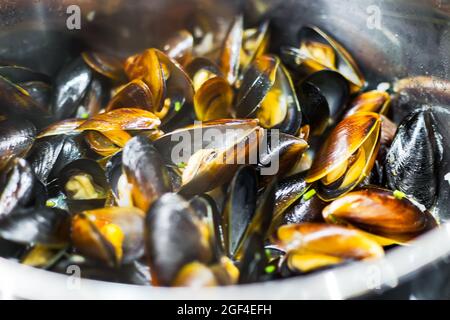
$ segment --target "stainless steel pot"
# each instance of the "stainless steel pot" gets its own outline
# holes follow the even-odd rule
[[[295,35],[302,24],[317,25],[332,34],[348,48],[361,66],[371,86],[398,78],[417,75],[431,75],[450,80],[450,0],[320,0],[316,1],[284,0],[212,1],[204,0],[133,0],[80,0],[76,1],[56,0],[24,0],[10,1],[0,0],[0,60],[18,63],[52,74],[58,70],[70,54],[77,51],[74,38],[92,47],[125,55],[140,49],[156,45],[174,31],[186,25],[196,15],[206,16],[214,28],[220,29],[237,12],[244,11],[247,22],[270,17],[276,35],[274,39],[276,46],[283,44],[295,44]],[[73,276],[65,276],[27,267],[0,258],[0,294],[5,298],[13,297],[41,299],[53,298],[110,299],[274,299],[337,299],[355,297],[396,287],[404,281],[416,275],[419,270],[433,265],[450,254],[450,226],[445,225],[417,240],[415,246],[392,249],[383,260],[370,263],[357,263],[304,277],[260,284],[200,290],[142,287],[88,280],[79,281]],[[67,20],[74,12],[73,4],[78,5],[81,11],[80,29],[68,30]]]

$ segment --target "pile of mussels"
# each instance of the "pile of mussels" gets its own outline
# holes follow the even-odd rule
[[[269,22],[245,30],[242,17],[236,17],[223,41],[205,50],[205,42],[186,30],[180,31],[159,49],[151,48],[125,59],[87,50],[65,66],[54,79],[22,66],[0,64],[0,256],[27,265],[62,273],[70,266],[79,265],[83,277],[125,283],[162,286],[215,286],[264,281],[302,275],[355,261],[377,259],[391,248],[404,245],[432,228],[436,228],[450,217],[450,104],[447,81],[430,77],[407,78],[372,90],[349,53],[336,41],[317,27],[305,26],[298,33],[298,46],[277,48],[278,55],[270,54]],[[173,161],[173,152],[179,142],[175,135],[193,134],[198,128],[215,131],[219,139],[195,141],[201,146],[183,162]],[[275,160],[278,164],[276,173],[269,175],[261,173]],[[276,133],[279,141],[276,145],[260,142]],[[255,148],[259,150],[256,162],[247,161]],[[220,139],[225,133],[234,132],[237,139]],[[221,161],[226,153],[236,161]],[[244,149],[236,147],[246,141]]]

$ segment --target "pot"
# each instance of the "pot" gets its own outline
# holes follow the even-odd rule
[[[0,60],[25,65],[52,75],[64,64],[69,56],[80,51],[76,43],[82,43],[98,50],[117,53],[124,56],[145,48],[158,45],[174,31],[186,26],[195,14],[202,13],[215,29],[227,24],[237,12],[244,12],[247,21],[257,21],[263,18],[271,18],[273,28],[277,34],[275,46],[294,44],[296,34],[302,25],[313,24],[330,33],[348,49],[358,62],[371,86],[405,77],[427,75],[450,79],[450,0],[322,0],[315,1],[297,0],[158,0],[148,1],[100,0],[47,0],[35,1],[19,0],[5,5],[0,4]],[[375,262],[359,262],[306,276],[266,283],[197,290],[192,289],[144,287],[81,279],[71,269],[66,276],[28,267],[0,258],[0,296],[4,298],[48,299],[304,299],[342,299],[359,297],[398,287],[404,282],[417,276],[419,271],[441,263],[450,253],[450,226],[445,225],[418,238],[414,246],[400,247],[390,250],[384,258]],[[80,20],[71,20],[78,9],[80,14]]]

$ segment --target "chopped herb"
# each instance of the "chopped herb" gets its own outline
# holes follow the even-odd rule
[[[270,265],[266,267],[265,270],[265,271],[267,274],[271,274],[275,272],[276,271],[276,267],[274,265]]]
[[[267,259],[270,259],[272,255],[271,254],[271,250],[267,249],[266,248],[265,252]]]
[[[181,163],[177,164],[178,168],[183,169],[187,166],[187,163],[183,162],[179,162]]]
[[[394,197],[397,199],[401,200],[406,197],[406,194],[398,190],[395,190],[393,193]]]
[[[182,106],[180,101],[176,101],[175,104],[175,110],[176,112],[180,111]]]
[[[85,112],[83,113],[79,116],[83,119],[88,119],[89,117],[89,113]]]
[[[306,201],[310,200],[311,199],[315,196],[316,192],[316,190],[314,189],[312,189],[310,190],[303,195],[303,200]]]
[[[49,207],[53,208],[54,207],[56,206],[56,202],[52,200],[47,200],[46,202],[46,206]]]

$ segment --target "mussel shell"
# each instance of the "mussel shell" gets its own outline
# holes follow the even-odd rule
[[[257,28],[245,29],[243,34],[241,54],[240,59],[241,71],[244,72],[250,63],[256,58],[265,53],[269,43],[269,19],[260,24]]]
[[[153,96],[151,92],[149,87],[141,80],[133,80],[120,89],[116,94],[110,101],[107,106],[106,110],[109,111],[120,108],[138,108],[150,111],[154,110],[153,109]]]
[[[243,16],[239,16],[234,19],[231,25],[224,42],[222,46],[222,50],[219,57],[219,64],[224,75],[226,80],[232,85],[237,79],[239,70],[240,62],[240,55],[242,43],[243,33]]]
[[[196,57],[186,66],[185,71],[189,76],[193,83],[195,90],[198,90],[205,81],[209,78],[213,76],[224,77],[222,71],[219,66],[210,60],[206,58],[202,57]],[[200,74],[202,78],[197,78]]]
[[[405,119],[399,127],[396,135],[389,151],[386,157],[385,168],[386,168],[388,184],[390,188],[399,190],[412,197],[427,208],[431,208],[434,202],[437,193],[438,185],[437,173],[438,159],[441,160],[434,138],[435,133],[431,123],[433,120],[430,111],[419,111],[412,114]]]
[[[93,75],[91,69],[86,65],[81,57],[76,59],[64,67],[59,73],[55,80],[54,89],[54,93],[52,101],[52,114],[55,120],[62,120],[74,116],[77,108],[82,101],[92,80]]]
[[[141,286],[150,285],[151,277],[149,269],[147,265],[138,260],[119,266],[110,267],[100,263],[98,261],[90,259],[77,255],[70,255],[70,256],[59,261],[58,261],[56,265],[51,267],[51,271],[67,275],[75,266],[81,269],[83,278],[127,284],[137,285]]]
[[[294,203],[308,190],[310,186],[306,183],[305,178],[305,173],[300,173],[295,175],[285,178],[279,182],[277,189],[275,193],[275,198],[274,219],[276,219],[282,214]]]
[[[344,47],[318,27],[312,26],[304,26],[299,33],[299,38],[301,43],[305,41],[313,41],[325,44],[331,46],[335,52],[336,64],[335,66],[337,71],[343,75],[350,83],[352,87],[352,92],[356,92],[362,89],[366,84],[364,77],[351,55]]]
[[[184,66],[187,64],[192,57],[194,46],[194,40],[193,35],[189,31],[185,30],[180,30],[163,45],[162,47],[165,53],[171,58],[175,60]]]
[[[265,143],[260,143],[259,156],[259,166],[260,168],[276,166],[277,170],[270,175],[263,177],[265,181],[269,177],[275,175],[283,178],[294,166],[308,147],[308,144],[303,139],[287,134],[278,132],[272,129],[266,131],[266,139]]]
[[[396,240],[401,241],[409,240],[427,231],[436,226],[436,222],[429,212],[422,212],[406,198],[400,199],[396,198],[390,191],[379,189],[366,189],[352,192],[336,200],[323,210],[324,219],[329,222],[335,221],[347,223],[364,231]]]
[[[282,226],[277,230],[278,246],[288,252],[295,250],[301,250],[305,252],[318,253],[348,259],[371,259],[383,257],[384,253],[383,248],[376,242],[358,230],[321,223],[301,223]]]
[[[158,199],[152,206],[147,214],[145,224],[145,239],[146,253],[152,275],[152,284],[162,286],[171,286],[181,268],[191,262],[196,261],[207,264],[213,257],[207,236],[205,240],[204,226],[196,216],[189,204],[181,197],[175,194],[167,193]]]
[[[54,246],[62,246],[69,243],[70,225],[70,215],[66,212],[62,210],[50,208],[41,207],[39,208],[18,208],[5,217],[0,220],[0,238],[17,243],[26,244],[32,244],[36,243]]]
[[[350,104],[345,116],[346,117],[356,113],[357,112],[373,112],[378,113],[382,115],[386,115],[389,109],[390,103],[390,96],[387,92],[383,91],[372,90],[361,94],[354,98]]]
[[[203,121],[231,118],[231,108],[233,100],[233,90],[226,80],[220,77],[214,77],[204,82],[194,96],[194,107],[198,120]]]
[[[123,69],[123,65],[121,60],[115,57],[101,53],[97,52],[87,51],[89,52],[83,52],[81,56],[86,64],[93,70],[99,74],[114,81],[120,82],[126,79],[126,77]]]
[[[450,118],[450,113],[448,108],[437,106],[424,107],[410,114],[400,125],[390,149],[386,157],[385,166],[388,185],[393,189],[399,190],[410,196],[427,208],[432,208],[438,218],[444,221],[448,219],[448,204],[445,199],[450,194],[450,190],[447,176],[450,171],[450,159],[447,146],[450,141],[449,133],[447,129]]]
[[[30,96],[30,94],[21,87],[13,83],[7,79],[0,76],[0,102],[3,107],[2,111],[7,115],[15,116],[20,118],[24,117],[35,124],[36,126],[40,128],[48,124],[51,119],[45,107],[41,105]]]
[[[245,166],[237,171],[230,185],[223,214],[223,223],[222,227],[224,234],[225,252],[231,257],[235,257],[236,254],[244,239],[243,238],[256,212],[258,185],[256,172],[254,168],[249,166]]]
[[[320,196],[325,200],[332,200],[356,187],[370,172],[374,164],[379,148],[380,142],[381,120],[378,114],[367,112],[360,112],[341,121],[334,129],[316,156],[312,167],[309,171],[306,180],[309,184],[321,179],[347,161],[358,149],[363,148],[366,142],[370,142],[367,148],[362,172],[356,180],[347,185],[339,187],[335,189],[320,185],[319,192]]]
[[[144,212],[136,208],[129,208],[109,207],[95,210],[82,212],[73,217],[72,222],[72,230],[71,235],[73,244],[76,249],[84,255],[91,258],[104,263],[110,266],[115,266],[132,262],[142,257],[144,253]],[[118,228],[123,236],[120,245],[121,254],[119,254],[116,247],[116,243],[113,244],[110,240],[99,228],[104,224],[111,224]],[[96,222],[100,223],[97,226]]]
[[[52,91],[52,86],[46,82],[38,81],[30,81],[32,82],[19,83],[20,87],[27,91],[32,99],[39,105],[43,107],[47,110],[49,109]]]
[[[60,135],[47,137],[37,140],[30,152],[27,159],[29,162],[38,180],[45,185],[59,176],[59,172],[68,164],[76,160],[86,156],[86,149],[80,136],[68,136]]]
[[[147,210],[154,201],[165,193],[171,192],[172,188],[169,175],[162,159],[158,151],[148,138],[141,136],[136,136],[127,143],[123,151],[122,158],[123,167],[127,176],[129,182],[133,187],[132,192],[135,205],[143,210]]]
[[[0,219],[3,219],[12,213],[17,208],[22,205],[26,205],[32,196],[35,179],[34,175],[30,166],[26,160],[20,158],[16,158],[11,160],[8,166],[3,171],[0,176]]]
[[[329,70],[322,70],[311,75],[303,81],[306,82],[316,87],[323,97],[316,98],[322,100],[320,103],[323,104],[323,98],[327,101],[329,112],[323,115],[324,117],[329,116],[329,121],[333,123],[337,122],[345,108],[350,96],[350,91],[348,83],[344,77],[335,71]],[[313,109],[311,110],[304,110],[305,114],[314,120],[315,117],[313,113],[318,111]],[[299,90],[303,90],[301,84]],[[314,103],[311,107],[317,106]],[[324,109],[324,106],[320,107]]]
[[[120,151],[113,155],[107,162],[105,169],[105,174],[109,185],[113,194],[116,199],[119,199],[119,193],[118,186],[119,180],[123,173],[122,164],[122,151]]]
[[[65,166],[60,172],[57,182],[60,189],[67,197],[67,203],[71,212],[80,212],[82,211],[100,208],[104,206],[106,198],[106,194],[110,187],[108,183],[103,169],[96,161],[89,159],[78,159]],[[70,178],[79,174],[86,174],[91,177],[94,184],[98,186],[103,190],[104,194],[102,197],[90,199],[72,199],[66,188],[66,186]]]
[[[34,125],[26,119],[22,119],[21,121],[13,120],[6,120],[0,121],[0,169],[13,157],[24,157],[34,142],[36,135],[36,129]]]
[[[265,268],[267,264],[267,260],[264,245],[264,240],[262,236],[258,234],[251,234],[248,239],[247,238],[243,247],[243,256],[239,268],[240,272],[239,279],[239,283],[244,284],[257,282],[261,281],[265,273]]]
[[[51,83],[50,77],[42,73],[40,73],[26,67],[15,65],[5,65],[0,67],[0,76],[1,76],[16,84],[31,82],[43,82],[47,84]]]

